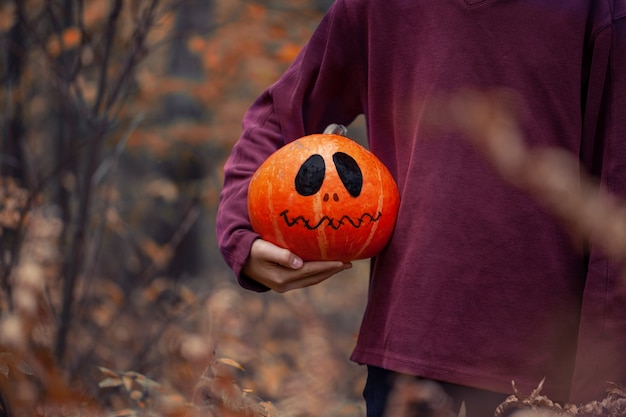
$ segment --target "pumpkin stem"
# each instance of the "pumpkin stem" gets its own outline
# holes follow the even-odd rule
[[[343,136],[347,136],[347,132],[348,132],[347,128],[343,125],[339,124],[333,124],[335,123],[331,124],[327,127],[326,128],[323,133],[326,134],[333,134]]]

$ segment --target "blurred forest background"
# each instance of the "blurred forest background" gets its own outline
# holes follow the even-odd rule
[[[288,67],[315,28],[333,0],[0,0],[0,416],[285,416],[364,416],[361,394],[366,370],[348,361],[367,296],[368,261],[355,262],[354,267],[313,288],[282,294],[258,294],[240,289],[218,252],[214,227],[224,162],[240,133],[242,116],[252,101]],[[436,115],[450,128],[461,129],[502,176],[539,199],[576,233],[594,236],[611,259],[626,262],[626,204],[597,190],[597,183],[580,172],[573,157],[554,150],[530,151],[506,106],[486,94],[470,92],[441,105]],[[566,410],[569,416],[623,416],[626,412],[626,389],[610,391],[605,402]],[[430,388],[400,387],[391,417],[415,416],[410,406],[431,392],[430,404],[444,404]],[[562,416],[564,411],[542,396],[539,389],[525,397],[514,396],[497,410],[496,417],[514,417],[511,409],[545,406]],[[363,144],[365,138],[362,119],[349,126],[349,136]],[[436,416],[451,417],[457,414],[444,407]]]
[[[243,113],[259,93],[277,79],[301,48],[333,0],[4,0],[0,2],[0,115],[1,119],[0,190],[0,415],[82,415],[321,416],[363,415],[360,396],[365,370],[348,361],[366,297],[368,263],[362,260],[351,270],[313,289],[286,294],[257,294],[239,289],[216,247],[214,221],[225,159],[239,135]],[[350,127],[355,140],[364,138],[361,126]]]

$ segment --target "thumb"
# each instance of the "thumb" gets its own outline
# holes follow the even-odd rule
[[[284,249],[281,258],[278,263],[286,267],[293,269],[300,269],[303,265],[303,260],[299,257],[293,253],[286,249]]]
[[[300,257],[287,249],[277,246],[270,242],[258,239],[254,242],[252,250],[258,249],[258,251],[264,253],[263,257],[267,260],[278,264],[284,267],[292,269],[300,269],[304,263]]]
[[[274,246],[278,249],[275,253],[276,257],[275,261],[280,265],[295,270],[300,269],[303,265],[303,260],[295,254],[287,249]]]

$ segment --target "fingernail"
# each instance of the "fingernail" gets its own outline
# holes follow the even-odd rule
[[[293,257],[291,264],[293,268],[297,269],[301,267],[302,267],[303,263],[302,259],[295,257],[294,259]]]

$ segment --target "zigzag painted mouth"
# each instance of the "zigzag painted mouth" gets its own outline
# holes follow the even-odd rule
[[[338,220],[324,215],[316,224],[312,225],[310,223],[307,219],[302,216],[295,217],[290,220],[287,214],[289,210],[285,210],[279,214],[281,215],[286,223],[290,228],[300,223],[308,230],[314,230],[325,225],[326,226],[336,230],[340,228],[341,226],[349,224],[356,228],[360,228],[364,223],[367,224],[377,222],[382,216],[382,212],[378,212],[375,216],[369,213],[365,213],[357,219],[353,219],[345,214]]]

